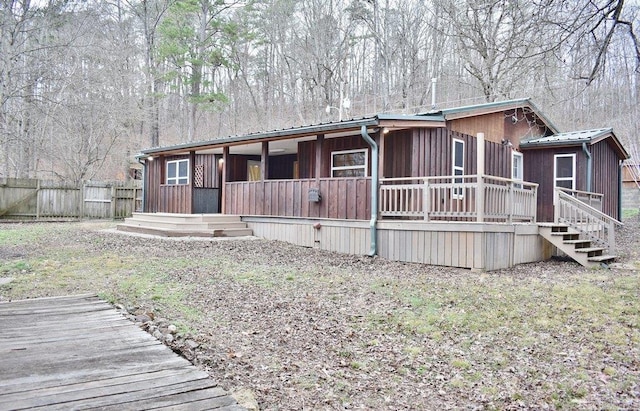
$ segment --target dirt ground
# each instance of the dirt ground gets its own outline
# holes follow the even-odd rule
[[[105,223],[41,224],[0,224],[0,275],[15,281],[0,287],[0,300],[94,291],[131,312],[148,313],[158,325],[177,324],[178,338],[166,343],[211,374],[226,390],[250,392],[262,410],[380,409],[640,409],[640,220],[634,216],[617,234],[619,260],[614,268],[590,270],[569,261],[555,260],[478,274],[469,270],[393,262],[378,258],[343,255],[266,240],[181,241],[116,234]]]

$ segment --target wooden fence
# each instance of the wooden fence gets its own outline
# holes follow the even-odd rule
[[[117,182],[103,182],[87,181],[80,184],[73,184],[51,180],[21,179],[5,179],[0,179],[0,218],[94,218],[117,219],[128,217],[135,211],[141,211],[142,185],[140,181]]]

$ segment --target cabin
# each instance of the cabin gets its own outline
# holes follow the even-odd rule
[[[352,254],[378,255],[395,260],[485,270],[493,270],[546,259],[565,246],[584,249],[573,258],[587,266],[613,261],[613,231],[620,218],[620,196],[621,162],[629,157],[611,129],[563,133],[527,98],[427,112],[413,115],[381,114],[353,119],[222,138],[143,150],[137,157],[143,165],[143,212],[118,227],[123,230],[151,229],[154,221],[171,219],[175,223],[188,216],[197,217],[204,224],[207,218],[213,235],[226,235],[212,219],[233,216],[259,237]]]

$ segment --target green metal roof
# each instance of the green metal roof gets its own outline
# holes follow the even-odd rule
[[[613,132],[613,128],[603,128],[601,129],[596,129],[559,133],[549,136],[534,137],[520,142],[520,148],[526,149],[529,148],[542,148],[562,146],[573,146],[585,143],[589,144],[593,144],[605,138],[611,138],[611,141],[618,152],[621,158],[629,158],[629,155],[619,141]]]
[[[141,151],[137,157],[142,157],[161,153],[176,152],[201,149],[210,147],[246,143],[250,143],[255,141],[268,140],[291,139],[303,136],[326,133],[338,133],[342,131],[355,130],[363,126],[370,127],[376,127],[382,125],[383,122],[391,122],[396,121],[400,122],[407,121],[444,123],[445,119],[442,115],[438,113],[423,115],[380,114],[373,116],[353,119],[336,122],[330,122],[304,126],[287,128],[264,132],[259,132],[195,142],[185,143],[169,146],[149,148]]]
[[[576,131],[555,134],[550,136],[538,137],[530,138],[524,141],[519,144],[523,147],[543,146],[554,145],[560,145],[568,143],[573,144],[579,144],[583,142],[588,142],[589,144],[592,140],[597,139],[613,132],[613,128],[607,128],[605,129],[599,129]]]

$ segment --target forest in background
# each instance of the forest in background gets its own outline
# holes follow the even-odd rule
[[[64,179],[70,181],[125,178],[128,166],[139,149],[317,123],[386,112],[412,114],[436,109],[516,98],[529,97],[563,131],[611,127],[637,162],[640,158],[639,118],[640,70],[640,3],[636,0],[203,0],[0,0],[0,177]],[[436,80],[436,94],[432,96],[432,79]]]

